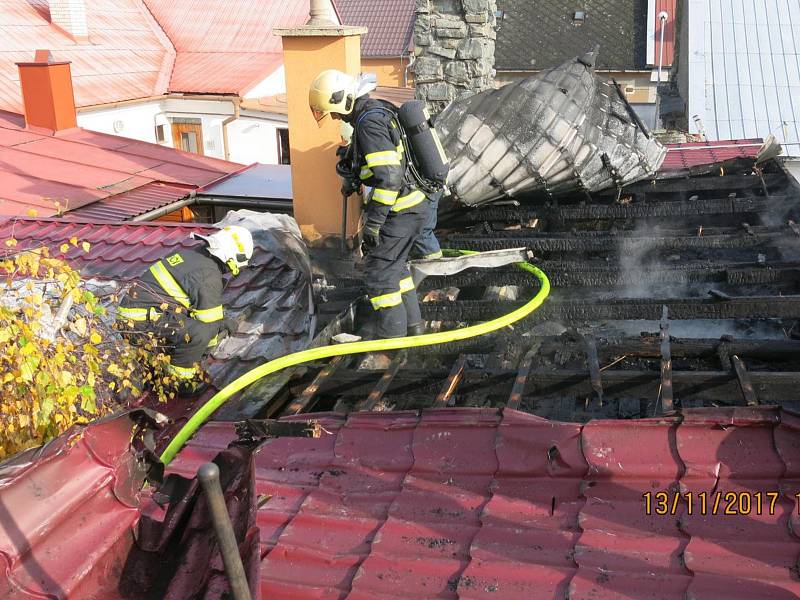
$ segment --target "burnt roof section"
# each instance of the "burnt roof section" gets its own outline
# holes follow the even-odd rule
[[[600,49],[597,65],[598,70],[638,70],[646,68],[647,3],[639,0],[580,0],[576,1],[554,0],[497,0],[498,9],[505,13],[504,19],[498,22],[495,67],[498,71],[522,71],[541,70],[556,67],[572,56],[579,56],[599,45]],[[583,11],[586,17],[579,26],[575,18],[576,11]]]
[[[364,58],[398,57],[408,54],[410,45],[415,16],[415,0],[334,0],[343,25],[367,27],[368,33],[361,38],[361,53]]]

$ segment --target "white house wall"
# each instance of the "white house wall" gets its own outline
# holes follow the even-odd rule
[[[164,141],[158,143],[171,148],[173,144],[170,118],[192,118],[201,120],[203,140],[203,152],[207,156],[225,159],[222,129],[222,121],[234,115],[234,104],[227,100],[203,100],[175,98],[84,110],[78,113],[78,125],[87,129],[121,136],[148,142],[156,143],[156,125],[164,125]],[[228,129],[230,155],[229,160],[245,164],[256,162],[268,164],[278,164],[278,151],[276,128],[286,128],[286,116],[252,111],[242,113],[239,119],[229,124]]]
[[[169,130],[169,124],[163,112],[163,101],[156,100],[105,108],[83,110],[78,113],[77,118],[78,125],[86,129],[148,142],[156,143],[155,130],[156,125],[165,125],[165,131],[168,135],[169,145],[171,145],[171,138]]]

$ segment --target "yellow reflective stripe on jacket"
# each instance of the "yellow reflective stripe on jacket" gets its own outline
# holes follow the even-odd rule
[[[204,323],[211,323],[224,319],[222,304],[208,309],[195,310],[190,313],[192,317]]]
[[[365,158],[368,167],[373,168],[378,166],[399,165],[401,164],[399,155],[396,150],[389,150],[365,154]]]
[[[372,170],[368,167],[363,167],[360,172],[360,176],[359,174],[361,180],[365,180],[373,176],[374,174]]]
[[[148,308],[140,308],[118,307],[117,314],[118,318],[135,321],[146,321],[148,316]]]
[[[174,375],[182,379],[190,379],[194,378],[197,373],[197,369],[194,367],[187,368],[178,366],[177,365],[167,364],[166,368],[169,373]]]
[[[392,209],[394,212],[398,212],[416,205],[426,199],[425,194],[418,190],[416,190],[411,193],[397,199]]]
[[[370,298],[370,302],[375,310],[378,310],[382,308],[390,308],[402,304],[402,297],[400,291],[390,293]]]
[[[215,336],[209,341],[208,346],[208,347],[212,347],[216,346],[219,342],[218,336],[219,335]]]
[[[441,250],[438,251],[433,253],[431,253],[424,256],[423,255],[423,259],[435,259],[442,258],[443,254]]]
[[[159,261],[150,267],[150,271],[164,291],[174,300],[188,309],[190,305],[190,300],[188,296],[164,265],[162,261]]]
[[[395,191],[387,190],[379,188],[375,188],[372,195],[372,199],[380,203],[391,206],[395,204],[399,192]]]
[[[414,286],[413,278],[410,276],[400,280],[399,285],[401,293],[409,292],[415,289],[415,284]]]

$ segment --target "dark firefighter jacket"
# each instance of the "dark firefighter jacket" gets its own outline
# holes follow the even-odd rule
[[[176,313],[186,315],[195,321],[193,325],[195,330],[204,330],[208,327],[209,339],[215,337],[223,322],[222,292],[223,288],[221,266],[217,261],[204,252],[195,250],[183,250],[154,263],[137,281],[123,300],[118,310],[119,318],[135,321],[154,321],[159,319],[165,311],[169,313],[168,318]],[[165,302],[169,307],[166,311],[161,308]]]
[[[426,209],[422,203],[427,199],[426,195],[415,186],[412,178],[407,173],[407,160],[398,126],[392,114],[379,108],[385,105],[381,101],[364,97],[357,99],[352,115],[348,115],[348,121],[354,126],[355,152],[355,170],[363,184],[375,189],[365,209],[367,214],[367,226],[381,227],[390,213],[406,211],[419,212]]]

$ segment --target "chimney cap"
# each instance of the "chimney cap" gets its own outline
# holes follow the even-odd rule
[[[18,66],[40,66],[57,65],[70,64],[70,61],[55,61],[50,50],[44,49],[36,49],[33,61],[29,62],[22,62],[14,63]]]

